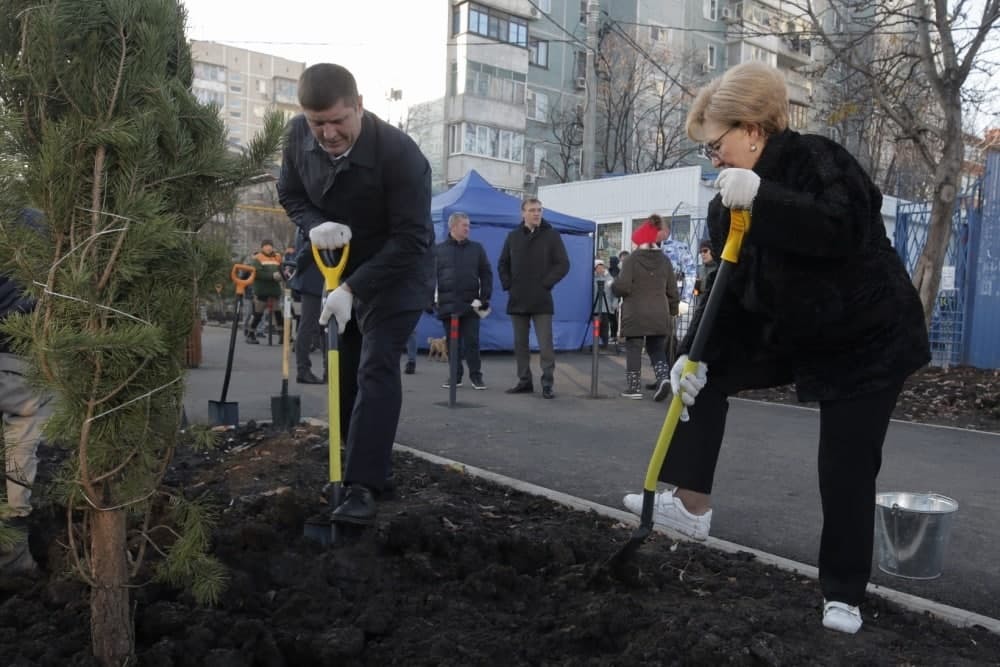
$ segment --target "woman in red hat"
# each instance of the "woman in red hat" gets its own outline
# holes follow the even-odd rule
[[[642,399],[641,382],[641,357],[644,343],[650,358],[657,382],[653,400],[662,401],[670,392],[670,368],[665,352],[665,340],[672,327],[672,317],[676,315],[680,299],[673,269],[669,261],[659,249],[660,232],[656,225],[647,221],[633,232],[632,239],[635,249],[623,262],[620,274],[611,287],[615,294],[622,298],[620,331],[626,340],[626,386],[620,396],[632,399]]]

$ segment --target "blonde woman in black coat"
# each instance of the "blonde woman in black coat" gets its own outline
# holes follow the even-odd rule
[[[632,240],[636,248],[623,262],[619,276],[612,286],[613,293],[621,298],[620,330],[626,341],[626,385],[620,396],[631,399],[642,399],[641,382],[641,356],[644,343],[650,358],[657,383],[653,400],[662,401],[670,392],[670,369],[665,350],[666,337],[672,330],[672,317],[676,315],[680,300],[673,268],[658,246],[661,231],[653,224],[646,222],[633,233]]]
[[[824,597],[823,626],[852,634],[862,627],[860,608],[870,576],[873,545],[876,480],[881,465],[883,440],[904,379],[931,359],[921,303],[898,256],[889,243],[880,214],[882,195],[853,157],[839,145],[821,136],[803,135],[789,129],[787,92],[783,73],[761,62],[737,65],[699,91],[686,120],[689,137],[704,143],[708,157],[722,170],[716,185],[721,191],[709,205],[708,224],[714,255],[720,256],[728,232],[731,207],[751,210],[751,225],[708,340],[698,372],[680,377],[704,305],[699,307],[671,374],[672,387],[690,409],[690,421],[679,423],[659,478],[676,488],[657,495],[654,520],[697,539],[707,538],[711,517],[711,491],[730,395],[745,389],[794,383],[800,400],[820,403],[820,430],[818,464],[823,523],[819,556],[819,578]],[[629,494],[624,503],[632,512],[641,509],[641,494]]]

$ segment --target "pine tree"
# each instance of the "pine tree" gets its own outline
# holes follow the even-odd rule
[[[226,150],[225,128],[215,107],[200,105],[191,94],[192,62],[184,31],[184,11],[176,0],[0,0],[0,217],[13,273],[39,301],[32,315],[10,319],[3,327],[29,362],[33,380],[55,395],[55,409],[46,431],[49,440],[69,448],[68,462],[60,474],[59,499],[67,508],[71,560],[91,587],[93,653],[103,665],[121,665],[135,653],[128,588],[150,553],[164,554],[156,565],[160,578],[189,587],[201,600],[212,601],[225,585],[225,570],[207,554],[212,511],[202,503],[166,495],[161,483],[177,442],[182,405],[185,343],[193,323],[195,276],[203,244],[197,232],[212,217],[233,208],[238,187],[262,171],[279,147],[283,123],[279,113],[268,114],[264,130],[240,156]],[[42,234],[12,227],[15,212],[26,205],[43,212],[47,228]]]

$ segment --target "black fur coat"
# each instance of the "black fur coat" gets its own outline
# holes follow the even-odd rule
[[[788,130],[769,138],[754,170],[762,178],[751,212],[751,225],[703,354],[712,374],[728,379],[730,393],[747,388],[795,382],[800,400],[811,401],[853,397],[881,389],[901,380],[930,360],[929,347],[921,303],[901,260],[887,238],[881,215],[882,195],[855,159],[841,146],[821,136],[804,135]],[[729,229],[729,213],[718,196],[710,203],[708,225],[714,255],[720,257]],[[687,353],[707,298],[703,300],[680,350]]]

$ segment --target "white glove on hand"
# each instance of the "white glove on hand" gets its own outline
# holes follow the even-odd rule
[[[351,231],[349,227],[343,224],[329,221],[321,224],[311,229],[309,233],[309,237],[312,244],[321,250],[326,249],[335,249],[340,248],[348,244],[351,239]]]
[[[681,374],[689,358],[687,354],[678,357],[671,370],[670,377],[671,387],[673,394],[679,396],[684,406],[680,416],[680,421],[689,421],[689,416],[687,408],[694,405],[696,397],[707,381],[707,365],[703,362],[698,362],[696,372],[686,374],[682,379]]]
[[[689,311],[689,304],[685,301],[681,301],[678,306],[678,315],[682,316],[686,315]]]
[[[280,282],[282,279],[282,274],[278,271],[276,271],[272,273],[272,279],[277,282]]]
[[[477,311],[481,309],[482,305],[482,304],[481,300],[477,298],[473,300],[470,305],[473,309]]]
[[[337,324],[338,332],[342,334],[344,331],[347,323],[352,317],[353,295],[345,286],[341,285],[327,296],[319,320],[320,325],[326,325],[332,315],[335,319]]]
[[[761,179],[753,170],[731,167],[722,171],[715,183],[715,187],[721,191],[722,197],[722,204],[728,208],[749,209],[758,191]]]

